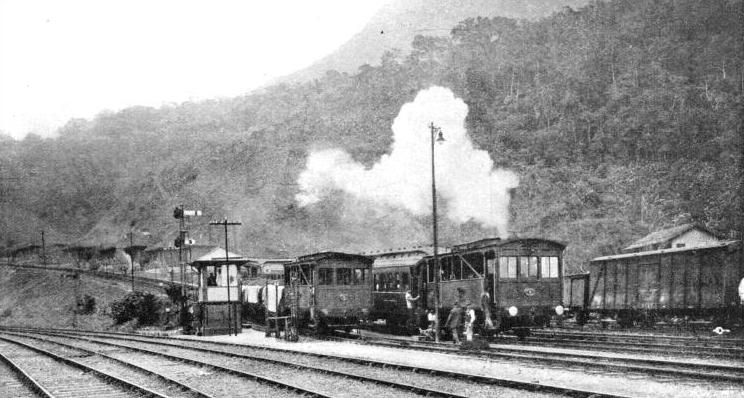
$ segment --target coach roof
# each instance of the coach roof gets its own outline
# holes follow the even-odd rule
[[[322,260],[331,259],[354,260],[362,260],[363,262],[372,263],[373,259],[367,256],[356,254],[345,253],[339,252],[333,252],[329,251],[327,252],[321,252],[313,254],[306,255],[298,257],[297,262],[312,262]]]

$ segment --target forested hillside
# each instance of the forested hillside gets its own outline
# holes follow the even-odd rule
[[[700,222],[719,234],[741,239],[744,226],[742,215],[742,97],[744,79],[742,0],[618,0],[571,9],[534,22],[497,18],[466,19],[453,28],[450,37],[416,36],[410,54],[386,53],[379,66],[363,66],[355,75],[330,71],[322,78],[302,84],[274,86],[242,97],[152,108],[137,107],[99,115],[92,120],[71,120],[54,140],[30,136],[22,141],[3,140],[0,152],[0,178],[5,212],[31,213],[61,234],[95,243],[116,242],[132,229],[151,231],[154,244],[171,242],[178,227],[171,215],[173,206],[184,203],[216,218],[225,216],[243,221],[236,246],[250,255],[286,255],[328,249],[351,251],[429,243],[430,219],[392,209],[386,214],[349,208],[349,202],[335,197],[305,208],[296,205],[297,182],[310,149],[340,147],[368,166],[389,151],[392,137],[390,127],[401,106],[430,85],[449,87],[470,106],[466,125],[474,142],[500,166],[517,173],[521,184],[512,192],[510,230],[522,236],[541,236],[568,242],[568,267],[578,269],[589,257],[611,253],[644,234],[682,220]],[[459,226],[444,220],[439,241],[449,244],[496,234],[471,222]],[[17,218],[3,218],[3,245],[25,244]],[[204,220],[192,223],[197,241],[215,240],[218,231],[209,231]]]

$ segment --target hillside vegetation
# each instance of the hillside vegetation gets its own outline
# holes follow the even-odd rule
[[[130,229],[151,231],[153,244],[170,244],[177,228],[171,209],[182,202],[215,218],[241,219],[243,226],[233,234],[237,248],[250,255],[293,255],[327,249],[352,251],[430,243],[428,217],[415,217],[400,209],[384,214],[348,208],[348,202],[334,197],[311,207],[297,207],[297,179],[310,149],[340,147],[368,166],[390,149],[392,121],[403,104],[412,100],[418,91],[435,84],[451,88],[471,109],[466,123],[474,142],[489,153],[498,166],[513,170],[521,179],[512,196],[510,229],[521,236],[541,236],[568,242],[568,271],[579,269],[589,257],[611,253],[647,233],[684,219],[701,223],[719,234],[739,238],[744,230],[742,215],[742,95],[744,85],[742,0],[616,0],[563,11],[535,22],[492,17],[468,19],[454,26],[449,37],[416,36],[410,54],[387,52],[378,66],[364,66],[353,74],[328,71],[323,77],[307,83],[275,86],[241,97],[152,108],[138,107],[100,114],[92,120],[70,120],[53,140],[30,135],[21,142],[3,141],[0,164],[3,200],[20,212],[29,212],[60,234],[96,243],[120,241]],[[496,234],[473,223],[455,225],[443,220],[440,242],[451,244]],[[205,220],[191,222],[197,241],[218,241],[220,230],[210,231]],[[5,247],[25,243],[18,232],[3,237]]]
[[[78,327],[84,329],[103,330],[113,328],[114,324],[110,314],[110,304],[123,297],[127,291],[127,285],[123,283],[84,277],[79,281],[64,273],[22,269],[4,268],[0,278],[0,289],[3,293],[0,297],[0,325],[60,328]],[[85,311],[76,305],[79,299],[92,297],[93,305]]]

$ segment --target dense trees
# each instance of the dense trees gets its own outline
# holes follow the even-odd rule
[[[390,148],[390,126],[402,103],[412,100],[418,90],[437,83],[451,88],[469,104],[468,127],[475,143],[489,152],[498,165],[516,170],[522,180],[512,203],[512,229],[523,235],[549,236],[569,242],[569,258],[574,269],[590,256],[610,253],[638,236],[670,224],[683,215],[727,236],[742,238],[742,94],[744,83],[742,0],[714,0],[703,3],[691,0],[615,0],[564,11],[535,22],[496,18],[473,18],[457,24],[449,37],[416,36],[410,54],[387,53],[378,66],[365,65],[354,75],[330,71],[322,78],[298,85],[279,85],[238,98],[166,106],[159,109],[137,107],[114,113],[103,113],[91,121],[71,120],[54,140],[32,137],[2,147],[4,177],[23,176],[21,184],[0,180],[8,201],[43,218],[58,229],[75,235],[132,219],[161,235],[173,229],[164,215],[177,202],[193,203],[218,215],[231,213],[246,220],[240,248],[261,253],[299,252],[318,248],[318,244],[359,250],[380,245],[400,246],[395,223],[342,219],[334,209],[304,209],[295,207],[296,180],[309,149],[340,145],[368,166]],[[451,243],[492,233],[476,227],[444,225],[444,240]],[[402,237],[426,243],[426,220],[406,219],[423,225]],[[347,228],[333,237],[327,233],[334,228]]]

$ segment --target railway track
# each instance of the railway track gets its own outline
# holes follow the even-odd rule
[[[16,397],[21,398],[43,396],[49,396],[50,394],[44,388],[40,386],[36,380],[11,359],[0,353],[0,396],[5,397]]]
[[[534,336],[551,336],[578,339],[608,340],[629,339],[640,342],[670,342],[687,344],[692,343],[708,346],[721,347],[739,347],[744,343],[744,339],[738,338],[731,338],[719,336],[702,336],[692,335],[686,336],[678,335],[656,334],[618,333],[587,331],[570,331],[558,329],[544,329],[532,331]]]
[[[29,387],[29,390],[39,396],[46,397],[74,397],[89,396],[118,398],[119,397],[152,397],[165,398],[165,396],[131,381],[126,380],[115,375],[89,366],[84,363],[66,355],[60,355],[31,344],[11,338],[0,336],[0,351],[7,362],[14,369],[19,381]]]
[[[449,353],[493,359],[501,359],[526,363],[540,362],[552,366],[564,368],[570,367],[583,369],[590,372],[599,370],[607,372],[644,375],[660,378],[674,378],[678,380],[701,380],[713,383],[744,383],[744,365],[721,365],[683,361],[652,359],[641,357],[607,355],[596,353],[537,350],[527,347],[518,345],[493,347],[487,350],[463,350],[448,343],[416,342],[394,338],[374,337],[360,340],[340,338],[339,340],[391,347],[404,347],[410,349]]]
[[[358,396],[361,390],[365,396],[445,396],[449,397],[534,396],[615,397],[623,395],[608,394],[596,391],[586,391],[581,389],[526,382],[433,369],[422,366],[407,366],[394,363],[322,354],[299,352],[284,349],[168,338],[94,332],[78,332],[55,330],[22,330],[24,334],[39,339],[78,346],[85,342],[90,350],[125,349],[155,355],[166,356],[183,361],[200,363],[204,366],[240,367],[240,369],[254,369],[275,366],[286,368],[286,376],[296,383],[300,380],[316,385],[319,390],[330,389],[326,396],[338,396],[339,380],[343,380],[343,387],[353,392],[350,396]],[[330,382],[325,383],[324,378],[330,378]],[[275,369],[274,374],[282,373]]]
[[[561,332],[553,331],[539,331],[518,344],[527,345],[536,344],[542,346],[599,350],[603,350],[615,352],[644,353],[653,353],[661,355],[672,355],[702,358],[720,358],[738,360],[744,359],[744,342],[736,339],[720,339],[666,336],[616,335],[609,334]],[[497,339],[493,342],[504,343],[511,342],[506,339]]]

